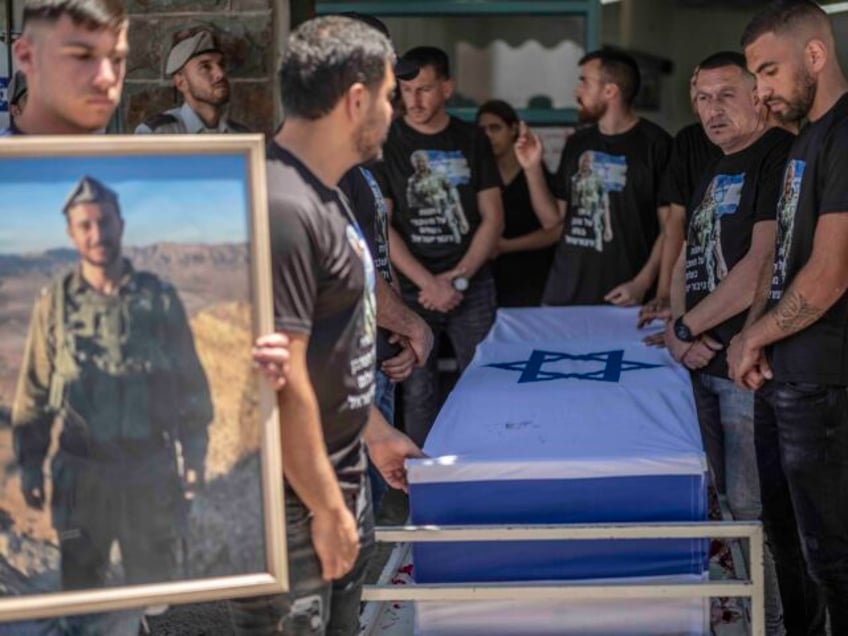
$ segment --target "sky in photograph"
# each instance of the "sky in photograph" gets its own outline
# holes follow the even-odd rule
[[[0,158],[0,253],[13,254],[39,253],[52,248],[72,247],[65,233],[65,219],[62,212],[63,203],[83,175],[94,177],[118,193],[120,207],[126,223],[123,243],[127,246],[143,246],[161,242],[216,244],[246,242],[248,229],[246,160],[242,155],[211,155],[83,157]]]

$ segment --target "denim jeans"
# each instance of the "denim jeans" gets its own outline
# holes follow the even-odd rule
[[[825,606],[830,616],[832,636],[848,634],[848,485],[848,388],[772,381],[757,392],[755,411],[757,457],[761,480],[764,525],[772,544],[784,608],[784,620],[788,636],[825,633]]]
[[[734,519],[741,521],[760,520],[762,511],[754,436],[754,393],[740,388],[728,379],[704,373],[692,373],[692,380],[699,422],[710,467],[717,489],[727,496],[728,505]],[[782,612],[774,560],[767,541],[764,552],[765,606],[767,635],[777,636],[783,633],[781,617]],[[745,543],[745,555],[750,556]],[[724,489],[720,488],[719,483],[724,483]]]
[[[378,369],[376,375],[375,406],[390,425],[394,427],[394,397],[395,385],[383,372]],[[380,473],[368,460],[368,475],[371,491],[373,514],[376,519],[380,510],[383,498],[388,489],[387,484]]]
[[[441,337],[446,334],[453,346],[460,374],[467,366],[473,357],[477,344],[486,336],[494,321],[496,306],[494,279],[490,275],[480,279],[472,279],[460,305],[449,313],[443,313],[424,309],[414,297],[406,296],[405,302],[425,320],[433,332],[434,344],[425,366],[416,368],[403,384],[404,410],[404,424],[407,435],[419,446],[423,445],[440,407],[440,402],[437,363]]]
[[[367,479],[363,479],[363,487],[355,493],[345,493],[348,504],[355,511],[360,535],[360,551],[353,569],[342,578],[329,582],[322,580],[320,563],[313,547],[311,533],[311,515],[306,507],[288,492],[286,498],[286,524],[289,576],[289,592],[285,594],[230,600],[229,605],[232,626],[238,636],[355,636],[359,634],[359,617],[362,588],[367,564],[374,551],[374,525]]]

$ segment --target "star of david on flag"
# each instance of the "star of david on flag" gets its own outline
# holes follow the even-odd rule
[[[624,359],[624,350],[622,349],[584,354],[575,354],[538,350],[534,349],[529,358],[525,360],[501,363],[491,363],[484,366],[510,371],[520,371],[518,383],[542,382],[563,379],[574,379],[618,383],[623,372],[663,367],[659,364],[652,364]],[[599,362],[602,366],[586,372],[562,372],[543,369],[544,365],[564,360],[571,360],[585,362]]]

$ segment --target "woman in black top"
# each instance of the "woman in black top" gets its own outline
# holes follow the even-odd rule
[[[503,307],[536,306],[540,304],[545,283],[551,264],[555,245],[561,234],[561,227],[543,230],[533,209],[525,175],[516,157],[513,146],[519,134],[519,119],[513,108],[505,102],[491,99],[480,107],[476,120],[490,140],[502,180],[502,194],[505,217],[504,232],[497,245],[497,259],[493,262],[498,304]]]

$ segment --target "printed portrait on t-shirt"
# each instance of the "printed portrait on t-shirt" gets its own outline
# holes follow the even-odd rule
[[[374,380],[373,363],[375,354],[376,338],[376,300],[375,296],[376,276],[374,264],[364,238],[357,226],[353,224],[349,224],[346,229],[346,239],[353,250],[363,263],[365,274],[365,283],[363,291],[364,322],[359,345],[370,350],[370,355],[366,355],[363,359],[355,358],[351,361],[351,370],[360,388],[367,386],[373,386]]]
[[[461,201],[457,186],[470,183],[470,167],[464,155],[459,151],[421,150],[411,153],[410,160],[415,172],[408,178],[406,194],[408,207],[412,210],[417,210],[417,218],[411,221],[417,231],[410,237],[413,242],[425,243],[462,242],[462,237],[468,233],[469,225]]]
[[[745,179],[745,173],[740,174],[718,174],[711,181],[700,203],[693,213],[689,226],[687,240],[689,244],[687,267],[701,274],[687,281],[687,290],[712,292],[728,273],[728,269],[721,240],[722,218],[737,212]]]
[[[585,151],[579,156],[577,172],[571,177],[571,192],[568,228],[565,234],[566,243],[591,248],[599,252],[603,251],[605,243],[610,243],[614,239],[609,197],[609,193],[623,190],[626,184],[627,165],[625,156],[611,155],[596,151]]]
[[[789,160],[784,173],[783,186],[777,209],[777,239],[771,295],[772,299],[777,300],[781,297],[786,277],[786,269],[790,253],[794,228],[795,215],[798,206],[801,184],[806,162],[799,160]]]
[[[374,233],[377,251],[374,257],[374,264],[376,268],[387,281],[391,283],[391,270],[389,262],[389,250],[388,245],[387,222],[388,215],[385,201],[378,184],[372,173],[368,170],[364,168],[360,169],[373,195],[377,208],[374,217]]]

